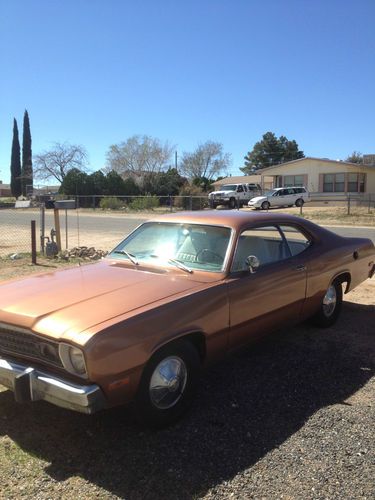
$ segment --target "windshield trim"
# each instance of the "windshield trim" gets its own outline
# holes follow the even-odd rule
[[[121,243],[125,242],[129,238],[141,227],[148,224],[162,224],[183,225],[185,224],[201,226],[222,228],[229,229],[230,233],[227,247],[222,266],[220,270],[198,269],[193,269],[193,274],[198,273],[223,274],[228,272],[228,268],[231,251],[236,232],[232,227],[220,224],[209,224],[200,222],[192,221],[187,222],[183,221],[176,221],[148,220],[140,224],[113,248],[104,259],[119,260],[123,260],[116,257],[115,251]],[[177,270],[176,266],[163,262],[159,267]],[[139,262],[139,268],[147,263]],[[131,262],[129,259],[124,262]]]

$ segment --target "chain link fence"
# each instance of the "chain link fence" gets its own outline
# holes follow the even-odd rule
[[[201,210],[209,206],[208,199],[208,195],[200,196],[158,196],[154,195],[144,196],[112,196],[92,195],[86,196],[80,195],[74,197],[77,208],[108,209],[115,210],[132,211],[153,210],[158,209],[159,212],[166,212],[186,210]]]
[[[375,194],[372,193],[368,194],[354,194],[330,196],[320,194],[310,193],[311,202],[308,204],[311,206],[322,206],[345,207],[349,215],[352,209],[355,210],[359,207],[361,210],[365,209],[369,212],[375,209]]]
[[[31,253],[31,222],[33,219],[36,223],[36,228],[37,236],[40,229],[40,209],[38,208],[17,209],[11,208],[6,208],[0,209],[0,257],[4,257],[10,255],[20,253]],[[39,242],[37,237],[37,248],[39,248]]]
[[[60,238],[62,250],[80,246],[94,247],[103,250],[110,250],[131,231],[145,220],[161,214],[186,210],[209,210],[208,196],[100,196],[92,195],[75,197],[77,209],[71,210],[59,209]],[[31,221],[36,220],[36,233],[37,251],[44,253],[47,243],[55,239],[56,220],[54,210],[45,209],[45,199],[39,206],[31,208],[0,208],[0,259],[14,254],[31,253]],[[335,219],[341,223],[354,224],[358,220],[371,225],[375,223],[375,194],[358,195],[337,197],[313,195],[310,202],[301,207],[289,208],[288,212],[314,219],[317,218],[319,223],[324,223],[325,218]],[[228,207],[219,207],[220,210]],[[246,206],[243,210],[249,210]],[[286,209],[274,209],[280,211]]]

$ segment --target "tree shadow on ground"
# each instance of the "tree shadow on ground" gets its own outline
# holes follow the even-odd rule
[[[206,372],[193,410],[181,421],[171,428],[156,432],[138,428],[126,409],[114,409],[89,417],[62,410],[42,402],[21,407],[15,403],[11,391],[0,393],[0,435],[8,435],[24,450],[48,462],[46,472],[58,482],[73,476],[79,476],[115,495],[127,498],[189,498],[203,495],[208,490],[255,464],[267,453],[279,446],[303,426],[307,419],[320,409],[330,405],[341,403],[366,384],[375,371],[375,338],[371,322],[375,311],[375,307],[346,302],[341,318],[334,328],[321,330],[305,325],[278,332],[260,343],[227,359]]]

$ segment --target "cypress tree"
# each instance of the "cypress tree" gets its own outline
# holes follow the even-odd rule
[[[22,194],[21,169],[20,148],[18,128],[16,119],[14,119],[13,131],[13,135],[11,155],[11,163],[10,167],[11,175],[11,191],[13,196],[17,198]]]
[[[33,183],[32,153],[31,145],[32,141],[31,140],[30,125],[29,118],[27,110],[25,110],[23,121],[23,135],[22,158],[22,192],[25,197],[27,193],[27,187],[32,193]]]

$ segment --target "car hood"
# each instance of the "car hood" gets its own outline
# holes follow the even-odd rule
[[[95,325],[146,306],[157,301],[166,300],[172,296],[187,293],[193,289],[206,285],[175,273],[165,273],[149,272],[135,268],[130,268],[123,264],[112,261],[103,261],[99,263],[67,269],[6,283],[0,286],[0,322],[13,325],[58,339],[75,340],[81,343],[84,339],[78,339],[80,333]]]
[[[264,201],[267,200],[267,197],[265,196],[258,196],[253,198],[249,201],[254,202]]]
[[[232,193],[234,193],[234,191],[216,191],[209,193],[212,195],[228,195]]]

